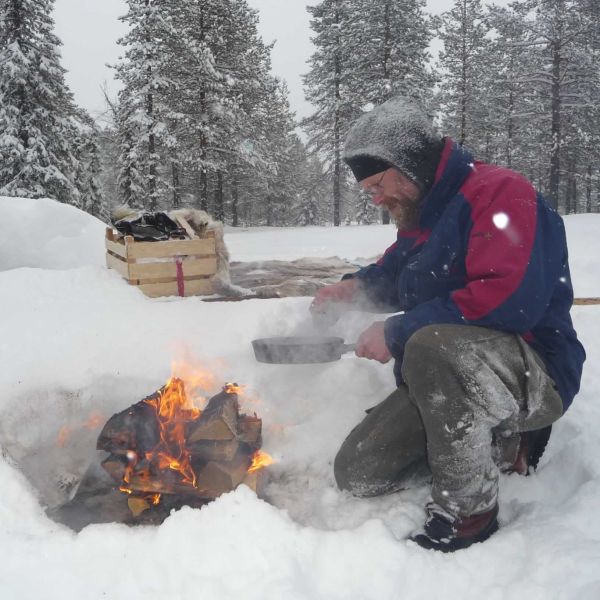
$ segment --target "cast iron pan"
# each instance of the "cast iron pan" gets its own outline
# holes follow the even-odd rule
[[[276,337],[253,340],[252,344],[257,361],[265,363],[278,364],[298,364],[325,363],[339,360],[343,354],[355,350],[355,344],[345,344],[343,339],[338,337],[327,337],[315,336],[309,337],[294,336],[290,337]]]

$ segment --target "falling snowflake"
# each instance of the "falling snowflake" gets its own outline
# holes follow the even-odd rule
[[[510,220],[507,214],[503,212],[498,213],[494,214],[492,219],[494,224],[498,229],[502,230],[506,228],[509,224]]]

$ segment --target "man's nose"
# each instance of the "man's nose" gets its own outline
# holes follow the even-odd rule
[[[374,204],[374,205],[379,206],[384,203],[385,196],[382,192],[378,192],[378,193],[372,196],[372,200]]]

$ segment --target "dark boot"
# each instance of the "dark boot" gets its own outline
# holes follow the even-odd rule
[[[497,505],[487,512],[466,517],[455,517],[446,512],[435,504],[429,504],[427,508],[428,516],[424,528],[424,533],[414,535],[409,538],[425,549],[432,549],[444,552],[451,552],[468,547],[474,543],[483,542],[498,530],[499,525],[497,520],[498,510]]]

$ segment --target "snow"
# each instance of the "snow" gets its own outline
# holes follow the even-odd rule
[[[600,485],[600,376],[594,367],[600,359],[600,306],[574,307],[574,322],[588,353],[582,390],[567,414],[558,422],[537,474],[527,477],[501,476],[500,531],[487,542],[449,556],[425,551],[404,539],[421,524],[429,489],[425,485],[381,498],[357,499],[335,489],[331,463],[344,437],[363,414],[393,389],[392,367],[346,355],[340,361],[321,365],[268,365],[255,362],[250,343],[255,337],[311,331],[307,298],[205,304],[198,298],[148,299],[103,266],[103,223],[75,209],[49,200],[0,199],[4,226],[0,244],[0,429],[2,493],[0,499],[0,596],[7,599],[216,599],[243,598],[267,600],[338,599],[594,599],[600,597],[600,523],[596,516]],[[93,456],[98,427],[87,429],[81,425],[98,413],[105,419],[160,387],[171,374],[171,363],[184,357],[214,372],[214,390],[231,379],[248,387],[242,406],[264,418],[264,447],[278,461],[270,470],[266,503],[244,486],[203,508],[176,511],[160,526],[131,528],[118,524],[93,525],[76,534],[46,517],[43,507],[61,501],[60,477],[79,477]],[[340,256],[352,260],[377,254],[394,241],[392,226],[226,231],[226,238],[234,260]],[[566,216],[573,280],[577,295],[600,296],[598,269],[600,215]],[[373,317],[352,312],[330,330],[351,342]],[[74,433],[62,448],[57,443],[58,431],[67,424]]]

